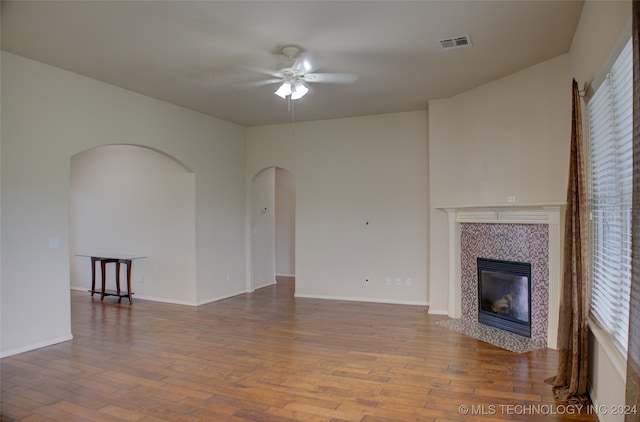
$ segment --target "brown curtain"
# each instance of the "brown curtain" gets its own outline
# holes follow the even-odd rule
[[[548,380],[552,384],[556,399],[563,402],[578,403],[587,401],[587,388],[588,346],[587,342],[589,306],[588,275],[588,262],[586,186],[583,154],[581,100],[577,83],[574,79],[573,88],[572,121],[569,178],[567,194],[567,207],[565,216],[564,263],[559,319],[558,342],[560,355],[556,376]]]
[[[640,321],[637,317],[640,313],[640,64],[639,55],[640,43],[639,36],[640,14],[640,3],[635,0],[632,7],[633,13],[633,90],[633,180],[632,219],[632,264],[631,285],[630,316],[634,315],[629,322],[629,338],[627,364],[626,404],[640,410],[639,390],[640,376]],[[639,418],[638,414],[627,414],[625,417],[627,421],[637,421]]]

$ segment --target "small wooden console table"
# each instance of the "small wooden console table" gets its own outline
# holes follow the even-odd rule
[[[131,303],[133,294],[131,286],[131,277],[132,261],[136,259],[142,259],[147,257],[140,255],[116,254],[102,254],[98,255],[84,254],[78,254],[79,257],[87,257],[91,259],[92,279],[92,284],[90,292],[92,297],[95,294],[101,294],[101,301],[107,296],[117,296],[119,303],[123,297],[127,297]],[[115,263],[115,274],[116,290],[112,290],[106,289],[106,264]],[[120,265],[123,264],[127,266],[126,278],[127,286],[126,292],[120,289]],[[100,261],[101,277],[101,290],[96,290],[96,263]]]

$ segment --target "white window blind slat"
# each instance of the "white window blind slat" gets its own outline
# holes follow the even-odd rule
[[[631,269],[631,207],[633,178],[632,169],[632,129],[633,125],[632,76],[632,47],[630,39],[616,60],[602,83],[588,103],[589,137],[589,183],[591,278],[591,315],[611,336],[616,347],[625,355],[627,350]]]

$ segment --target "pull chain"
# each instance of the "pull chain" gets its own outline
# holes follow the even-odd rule
[[[290,94],[286,97],[287,99],[288,111],[291,115],[291,121],[294,122],[295,120],[295,106]]]

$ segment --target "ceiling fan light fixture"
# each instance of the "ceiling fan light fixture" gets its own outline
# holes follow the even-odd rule
[[[284,99],[288,97],[292,100],[296,100],[301,98],[308,93],[309,89],[301,82],[292,83],[287,81],[285,81],[274,93]]]
[[[286,99],[287,96],[292,95],[292,87],[290,83],[288,82],[284,82],[274,93],[284,99]]]
[[[297,83],[293,88],[291,94],[291,98],[292,100],[296,100],[301,98],[308,93],[309,89],[302,83]]]

